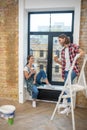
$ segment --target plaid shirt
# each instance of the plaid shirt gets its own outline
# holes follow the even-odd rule
[[[69,46],[69,55],[71,66],[74,59],[74,57],[75,57],[78,52],[79,54],[79,46],[78,46],[75,44],[69,44],[68,48]],[[62,69],[62,76],[64,80],[65,75],[64,75],[66,63],[65,56],[65,48],[64,48],[61,53]],[[79,70],[78,65],[76,62],[75,65],[73,69],[76,73],[78,75],[79,74]]]

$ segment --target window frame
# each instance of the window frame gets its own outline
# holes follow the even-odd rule
[[[30,53],[30,35],[48,35],[48,51],[48,55],[50,55],[51,56],[50,59],[48,57],[49,64],[48,62],[47,69],[47,76],[49,81],[52,81],[52,71],[50,74],[50,70],[51,68],[52,68],[52,52],[50,51],[49,50],[52,50],[52,48],[53,47],[49,46],[49,43],[52,43],[53,38],[52,40],[53,35],[54,36],[57,36],[63,33],[69,36],[70,36],[71,40],[71,43],[73,43],[73,39],[74,25],[74,10],[66,10],[68,11],[64,10],[62,11],[48,11],[44,12],[46,11],[38,12],[29,12],[28,15],[28,56]],[[44,31],[45,32],[40,31],[36,32],[35,30],[35,32],[31,32],[30,29],[30,15],[33,14],[46,14],[47,13],[72,13],[72,28],[70,33],[70,31],[68,32],[69,31],[65,32],[46,32]],[[57,84],[62,85],[64,84],[61,82],[53,82],[53,84]],[[49,65],[50,67],[50,68],[49,70]],[[50,36],[51,38],[49,39]]]
[[[30,37],[30,35],[46,35],[50,34],[48,35],[53,34],[58,34],[56,33],[60,34],[65,33],[63,34],[70,35],[68,34],[72,35],[71,38],[71,43],[73,41],[73,37],[74,27],[74,10],[64,10],[66,11],[62,10],[64,11],[49,11],[35,12],[28,12],[28,55],[30,51],[29,45]],[[72,13],[72,31],[70,32],[40,32],[42,31],[36,32],[30,32],[30,15],[33,14],[47,14],[48,13]]]

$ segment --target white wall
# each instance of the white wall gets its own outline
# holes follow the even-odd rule
[[[74,7],[77,5],[79,5],[80,1],[81,0],[25,0],[25,9],[30,9],[28,10],[33,9],[31,10],[36,9],[44,9],[42,8],[46,9],[53,8],[53,9],[58,8],[64,8],[71,7],[69,8]]]
[[[19,103],[23,103],[25,100],[25,95],[24,82],[23,69],[26,62],[27,54],[27,41],[28,37],[27,39],[28,35],[28,13],[24,8],[24,0],[19,0],[19,64],[18,68],[19,72],[19,85],[18,83],[19,91]]]
[[[67,10],[74,10],[75,12],[74,21],[75,19],[74,24],[74,35],[73,33],[74,37],[74,43],[77,43],[78,45],[79,40],[79,36],[80,22],[80,12],[81,0],[25,0],[25,9],[29,11],[52,11]]]
[[[19,69],[18,67],[19,73],[19,87],[18,85],[19,89],[19,103],[23,103],[25,100],[25,94],[24,85],[23,68],[26,61],[27,53],[27,45],[28,29],[27,31],[28,27],[28,11],[51,11],[68,10],[73,10],[75,11],[74,22],[74,35],[73,33],[74,39],[74,43],[80,44],[77,42],[79,42],[79,38],[80,22],[80,10],[81,0],[19,0]]]

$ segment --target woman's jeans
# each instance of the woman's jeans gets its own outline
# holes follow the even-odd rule
[[[46,74],[44,70],[39,70],[41,71],[37,74],[36,79],[36,83],[41,85],[42,84],[41,79],[46,79],[47,78]]]
[[[33,85],[32,88],[32,97],[33,99],[37,99],[38,94],[39,92],[36,85]]]
[[[71,84],[73,84],[73,80],[75,79],[77,75],[76,75],[75,71],[72,71],[71,76]],[[69,71],[65,71],[65,75],[64,84],[65,84],[68,74]],[[71,102],[71,99],[69,98],[66,99],[68,100],[66,101]],[[67,92],[63,93],[66,94],[66,93]]]
[[[36,78],[36,82],[37,84],[41,84],[41,80],[42,78],[45,79],[47,78],[46,73],[45,74],[44,70],[39,70],[41,71],[37,74]],[[39,92],[36,85],[33,85],[32,90],[32,97],[33,99],[37,99],[38,94]]]

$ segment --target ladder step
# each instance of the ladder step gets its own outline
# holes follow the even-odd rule
[[[66,108],[67,106],[71,106],[71,103],[64,104],[60,103],[58,106],[58,108]]]
[[[70,98],[72,96],[68,95],[63,95],[62,98]],[[74,96],[74,95],[73,94],[73,96]]]

